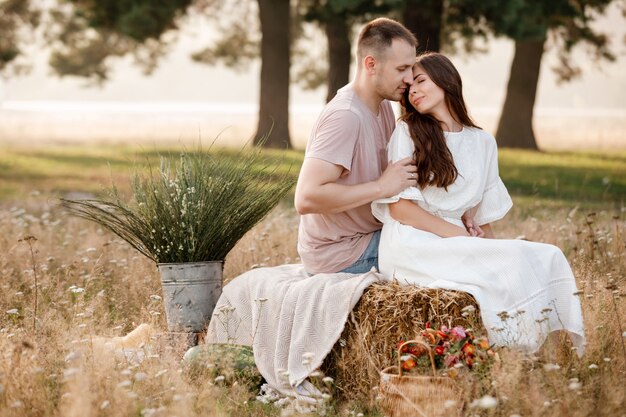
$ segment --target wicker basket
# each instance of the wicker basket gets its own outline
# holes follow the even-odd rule
[[[433,353],[429,345],[421,340],[411,340],[401,344],[398,348],[398,366],[392,366],[384,369],[380,372],[381,378],[379,388],[382,399],[380,404],[387,417],[436,417],[440,416],[453,417],[461,415],[463,404],[461,400],[461,395],[455,383],[451,378],[436,376],[436,372]],[[401,352],[403,347],[409,344],[418,344],[425,347],[424,352],[428,352],[432,368],[433,376],[425,376],[403,375],[401,364]]]

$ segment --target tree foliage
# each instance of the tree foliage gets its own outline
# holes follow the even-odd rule
[[[111,68],[110,58],[123,56],[132,53],[136,61],[148,74],[156,67],[158,59],[166,53],[172,37],[166,38],[165,34],[177,29],[177,21],[183,17],[192,0],[175,0],[159,3],[148,0],[108,0],[100,1],[78,0],[67,0],[65,6],[51,12],[52,18],[55,24],[48,33],[48,37],[53,40],[53,50],[50,61],[51,66],[61,75],[73,75],[85,77],[101,82],[107,79]]]
[[[27,0],[4,0],[0,2],[0,74],[7,72],[12,68],[16,73],[26,68],[24,66],[14,65],[17,59],[23,52],[24,47],[32,37],[28,34],[38,25],[40,17],[40,13],[32,7],[31,3]]]

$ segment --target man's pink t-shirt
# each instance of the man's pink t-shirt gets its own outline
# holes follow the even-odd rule
[[[337,95],[327,104],[316,122],[307,145],[305,158],[317,158],[344,167],[337,184],[353,185],[373,181],[379,178],[387,165],[386,145],[395,127],[394,115],[390,103],[384,99],[380,106],[378,115],[374,114],[355,93],[350,83],[338,91]],[[382,225],[372,215],[370,203],[339,213],[301,215],[298,238],[298,251],[306,270],[310,273],[337,272],[351,265],[358,260],[369,244],[373,232],[381,229]]]

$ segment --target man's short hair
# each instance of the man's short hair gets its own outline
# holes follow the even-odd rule
[[[394,39],[401,39],[413,46],[417,46],[417,41],[415,36],[402,24],[394,20],[386,18],[378,18],[369,22],[361,31],[358,38],[357,47],[357,57],[359,65],[367,55],[372,55],[379,59],[384,59],[384,54],[387,49],[390,48]]]

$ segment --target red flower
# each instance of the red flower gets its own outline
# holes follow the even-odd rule
[[[401,353],[405,353],[408,351],[409,347],[408,343],[407,345],[401,346],[406,342],[402,340],[400,340],[397,345],[398,350],[399,349],[401,348]],[[402,346],[402,348],[400,347]]]
[[[409,348],[409,353],[410,353],[416,356],[420,356],[424,351],[424,347],[423,349],[420,345],[415,344],[411,344],[411,345]]]
[[[443,346],[438,346],[433,350],[435,350],[435,354],[442,356],[444,355],[445,350]]]

